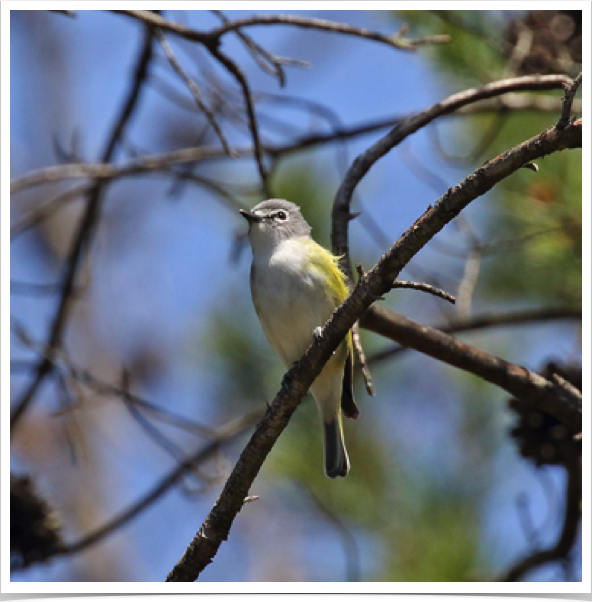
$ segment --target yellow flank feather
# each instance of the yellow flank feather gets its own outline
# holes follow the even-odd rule
[[[327,295],[337,307],[344,301],[349,294],[349,290],[347,284],[347,277],[340,268],[339,263],[340,257],[336,256],[313,240],[310,240],[305,243],[310,246],[309,260],[310,262],[309,267],[321,273],[321,279],[325,284],[325,289]],[[351,353],[353,349],[351,330],[346,337],[348,350]]]

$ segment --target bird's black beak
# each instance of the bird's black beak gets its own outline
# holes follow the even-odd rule
[[[240,213],[250,224],[254,222],[258,223],[262,221],[261,217],[247,211],[240,209],[239,211]]]

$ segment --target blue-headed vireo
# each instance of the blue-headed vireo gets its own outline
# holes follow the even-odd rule
[[[345,276],[338,266],[338,258],[312,240],[311,228],[302,215],[298,206],[285,200],[271,199],[258,204],[250,212],[241,210],[241,214],[249,223],[249,236],[253,252],[253,259],[250,276],[252,300],[264,332],[273,350],[288,369],[303,356],[316,334],[349,293]],[[328,477],[346,476],[349,470],[349,461],[343,438],[341,409],[347,417],[357,418],[359,412],[353,397],[353,351],[351,331],[334,353],[312,385],[311,392],[316,401],[324,428],[324,450],[325,472]]]

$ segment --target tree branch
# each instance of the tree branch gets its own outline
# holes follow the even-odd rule
[[[581,321],[582,317],[581,309],[553,309],[547,309],[503,312],[487,315],[475,316],[465,319],[453,319],[447,323],[431,327],[446,334],[467,332],[484,328],[507,326],[557,320],[577,320]],[[414,347],[396,346],[373,354],[368,360],[370,364],[380,363]]]
[[[149,155],[118,165],[105,163],[93,164],[71,164],[52,166],[32,171],[19,178],[11,179],[11,193],[15,193],[29,187],[69,179],[93,178],[100,179],[112,179],[162,170],[166,171],[168,167],[175,164],[218,159],[224,158],[225,154],[220,149],[200,147],[191,147],[160,154]],[[408,117],[394,117],[347,128],[337,128],[329,134],[311,134],[298,139],[292,144],[261,147],[263,151],[273,157],[277,157],[318,145],[351,138],[371,133],[387,127],[396,126],[387,136],[391,136],[398,126],[405,126],[406,130],[419,116],[429,114],[429,117],[423,125],[441,115],[450,113],[457,110],[449,104],[466,92],[464,92],[450,97],[417,115]],[[558,74],[549,76],[530,76],[497,82],[491,85],[500,84],[496,90],[486,92],[490,94],[504,94],[507,90],[558,89],[571,80]],[[467,103],[477,102],[490,97],[486,95],[481,98],[479,94],[485,88],[473,89],[474,93],[463,100]],[[254,153],[252,148],[232,149],[236,157],[251,157]],[[464,105],[460,102],[458,115],[463,114],[469,109],[478,109],[479,105]],[[407,131],[399,141],[395,140],[393,146],[413,132]],[[488,106],[487,110],[496,110],[496,106]],[[553,106],[559,108],[560,104],[554,102]],[[354,187],[365,174],[361,174]],[[335,212],[333,217],[335,230]],[[501,102],[505,99],[494,99]],[[501,86],[504,82],[508,87]]]
[[[448,364],[469,372],[501,388],[538,409],[560,420],[577,431],[581,430],[581,396],[566,388],[520,366],[491,355],[434,328],[417,323],[403,316],[382,307],[372,306],[360,319],[360,326],[382,335]]]
[[[472,201],[519,168],[526,162],[565,148],[581,146],[582,127],[572,123],[564,130],[552,128],[487,163],[445,194],[401,237],[368,274],[361,278],[352,292],[327,322],[320,337],[314,341],[300,361],[285,375],[282,387],[241,454],[218,499],[181,558],[167,577],[167,581],[194,581],[212,560],[221,545],[227,538],[234,519],[240,510],[252,484],[267,456],[303,397],[334,351],[355,323],[377,298],[387,293],[401,270],[414,255],[447,223]],[[570,392],[522,368],[519,374],[511,372],[512,365],[505,363],[508,371],[506,378],[520,394],[531,394],[535,391],[546,393],[539,406],[552,407],[554,415],[560,414],[575,425],[578,421],[578,401]],[[491,367],[494,372],[501,370],[499,365]]]
[[[155,27],[154,32],[159,41],[162,48],[170,64],[175,71],[185,83],[189,89],[198,107],[205,115],[212,128],[213,128],[225,151],[228,155],[233,156],[232,151],[229,146],[227,140],[214,115],[210,109],[205,105],[200,91],[194,80],[189,77],[176,58],[172,49],[166,40],[161,30]]]
[[[218,46],[222,36],[229,32],[257,25],[289,25],[309,29],[313,29],[349,35],[380,42],[399,49],[412,50],[421,45],[446,43],[451,39],[446,35],[436,35],[407,40],[401,34],[389,36],[343,23],[339,23],[326,20],[290,15],[268,15],[249,17],[228,22],[208,32],[199,31],[165,19],[148,11],[126,10],[118,10],[113,12],[128,16],[148,24],[171,32],[193,41],[199,42],[211,48]]]
[[[488,84],[480,88],[472,88],[452,95],[423,111],[400,122],[387,134],[363,153],[358,156],[348,171],[338,191],[334,201],[332,217],[332,246],[334,254],[342,257],[342,267],[352,280],[351,262],[349,257],[348,226],[351,216],[350,206],[355,187],[377,161],[407,137],[440,116],[450,113],[469,104],[510,92],[521,90],[545,90],[563,87],[572,80],[562,75],[551,75],[549,76],[528,76],[502,80]],[[495,180],[489,188],[499,181]]]

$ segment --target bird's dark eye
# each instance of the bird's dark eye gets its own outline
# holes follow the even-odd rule
[[[280,220],[284,221],[287,219],[287,215],[286,212],[282,211],[278,211],[276,214],[276,217]]]

